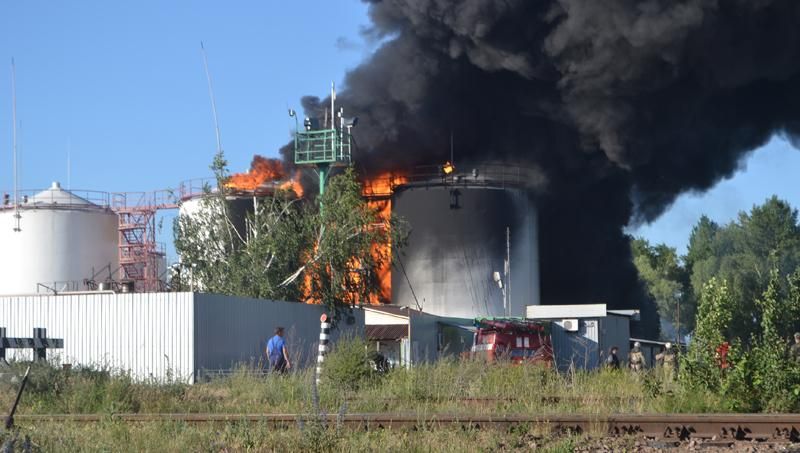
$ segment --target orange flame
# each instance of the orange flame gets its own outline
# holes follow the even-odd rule
[[[277,187],[283,190],[293,190],[298,197],[302,197],[304,192],[300,180],[301,173],[298,169],[293,178],[287,179],[287,175],[285,170],[281,161],[277,159],[266,158],[259,155],[255,155],[251,163],[251,167],[249,171],[245,173],[239,173],[231,175],[225,185],[226,188],[250,192],[257,190],[266,184],[273,183],[277,183]],[[286,180],[278,184],[277,182],[282,180]]]
[[[392,202],[391,198],[394,188],[407,182],[407,178],[403,175],[399,175],[387,172],[365,181],[363,185],[362,193],[368,200],[368,204],[377,211],[382,222],[379,227],[388,227],[392,211]],[[392,246],[390,242],[386,244],[373,244],[372,249],[373,257],[382,259],[383,263],[377,271],[378,279],[380,283],[380,295],[371,295],[369,303],[375,305],[380,304],[382,300],[391,302],[392,294],[391,274]]]
[[[304,189],[300,182],[301,171],[297,170],[293,178],[287,180],[279,185],[279,189],[288,191],[290,190],[294,191],[297,197],[303,197],[304,193]]]
[[[455,166],[449,161],[448,161],[441,167],[443,172],[445,175],[449,175],[455,171]]]
[[[225,185],[230,188],[248,191],[252,191],[256,189],[266,182],[270,182],[284,179],[287,176],[280,160],[267,158],[255,154],[251,163],[251,167],[249,171],[245,173],[238,173],[231,176]]]
[[[391,196],[395,187],[407,183],[407,177],[390,173],[384,173],[363,181],[362,182],[362,195],[367,199],[368,205],[378,213],[379,222],[371,226],[375,228],[387,228],[391,217],[392,209]],[[391,268],[392,248],[391,243],[383,244],[372,244],[371,251],[375,259],[383,263],[376,271],[380,287],[378,293],[372,294],[363,303],[373,305],[378,305],[385,302],[391,302],[392,293],[391,278]],[[302,278],[301,289],[305,303],[318,304],[321,302],[311,296],[312,278],[310,273],[304,273]],[[353,258],[346,264],[349,270],[348,277],[355,285],[359,284],[362,277],[360,272],[361,264],[357,258]],[[357,294],[349,294],[344,297],[346,303],[358,305],[361,301]]]

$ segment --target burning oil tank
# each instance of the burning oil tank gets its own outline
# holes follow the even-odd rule
[[[392,212],[407,222],[409,229],[408,243],[396,259],[392,275],[392,303],[420,309],[441,316],[468,318],[488,316],[524,316],[526,305],[540,304],[537,211],[527,184],[529,179],[524,168],[495,166],[471,167],[466,173],[459,173],[451,166],[440,167],[433,171],[418,171],[409,175],[404,183],[393,188]]]
[[[179,206],[179,228],[183,228],[185,224],[181,220],[185,219],[197,221],[195,225],[197,229],[192,235],[187,235],[187,240],[201,250],[213,254],[213,248],[208,247],[208,242],[213,233],[208,230],[217,228],[216,222],[219,217],[219,212],[214,212],[221,210],[218,197],[220,196],[215,180],[207,178],[185,181],[180,185],[181,200]],[[258,186],[252,187],[248,186],[243,188],[232,186],[226,186],[226,192],[223,196],[227,220],[236,232],[236,236],[243,239],[248,238],[252,227],[249,223],[262,202],[265,198],[270,197],[279,189],[288,197],[299,197],[302,193],[299,185],[293,179],[283,181],[257,181]],[[186,277],[197,289],[203,289],[202,283],[188,275]],[[212,255],[208,255],[207,259],[213,259]]]
[[[288,178],[280,160],[255,155],[251,163],[251,168],[246,172],[231,175],[225,184],[225,197],[228,219],[242,238],[247,236],[247,221],[248,215],[256,211],[260,199],[274,194],[276,190],[286,191],[287,196],[295,196],[302,197],[302,187],[296,178]],[[209,197],[215,197],[219,196],[217,181],[211,178],[183,181],[180,186],[181,198],[179,216],[192,216],[213,208],[214,203],[208,203]]]

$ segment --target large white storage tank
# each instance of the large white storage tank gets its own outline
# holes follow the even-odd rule
[[[392,272],[392,300],[394,304],[420,309],[431,314],[450,317],[473,318],[492,316],[524,316],[526,306],[540,304],[538,229],[537,209],[528,186],[530,179],[528,169],[503,165],[486,165],[473,167],[467,166],[465,174],[456,172],[446,177],[432,172],[410,173],[405,183],[395,187],[392,199],[392,212],[408,224],[410,234],[398,258],[402,272]],[[502,278],[500,286],[494,277]]]
[[[41,292],[84,290],[84,279],[94,278],[104,282],[110,272],[118,270],[118,216],[110,209],[107,194],[97,193],[93,196],[82,197],[61,188],[60,183],[54,182],[50,188],[19,200],[19,231],[15,231],[15,213],[13,202],[0,207],[0,248],[2,255],[0,262],[0,294],[29,294]]]

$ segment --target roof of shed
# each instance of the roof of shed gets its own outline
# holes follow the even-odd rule
[[[526,307],[527,319],[554,319],[577,318],[602,318],[611,315],[630,317],[637,319],[640,310],[608,310],[606,304],[575,304],[573,305],[530,305]]]
[[[408,325],[400,324],[380,324],[378,325],[366,325],[365,328],[366,337],[370,340],[398,340],[408,337]]]
[[[371,305],[362,307],[366,310],[370,310],[384,313],[399,316],[407,317],[411,313],[422,313],[417,310],[405,306],[389,305]]]

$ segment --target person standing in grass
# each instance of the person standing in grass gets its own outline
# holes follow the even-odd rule
[[[673,379],[676,366],[676,355],[674,350],[673,350],[671,342],[667,342],[662,352],[656,355],[656,360],[659,366],[661,367],[663,376],[666,380],[670,381]]]
[[[618,352],[618,346],[612,346],[607,357],[605,361],[606,367],[610,369],[616,370],[620,369],[620,361],[617,354]]]
[[[629,365],[630,369],[636,372],[639,372],[643,370],[645,366],[645,359],[643,354],[641,351],[641,345],[637,340],[634,344],[633,349],[629,353]]]
[[[291,366],[285,341],[283,337],[284,333],[284,327],[276,327],[275,334],[267,343],[266,351],[272,372],[285,373]]]

